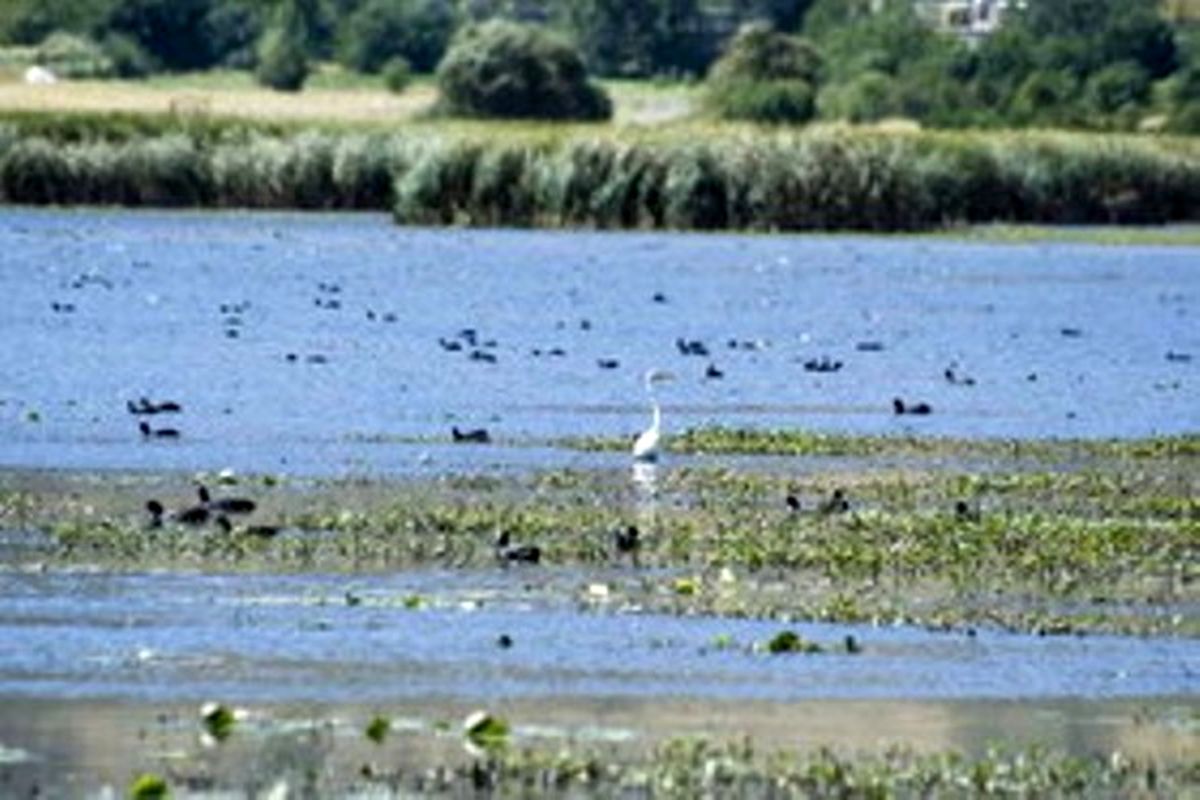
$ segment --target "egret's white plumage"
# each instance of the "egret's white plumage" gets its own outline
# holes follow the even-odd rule
[[[657,461],[659,455],[662,435],[661,410],[654,392],[653,386],[656,382],[670,379],[672,375],[656,370],[650,370],[645,374],[644,383],[651,403],[652,417],[651,425],[636,438],[632,450],[633,457],[636,461],[649,462]]]

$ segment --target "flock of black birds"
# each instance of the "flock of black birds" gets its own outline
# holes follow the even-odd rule
[[[501,565],[518,564],[536,565],[541,563],[542,555],[541,548],[535,544],[513,542],[510,531],[502,530],[496,536],[492,545],[497,560]],[[638,553],[641,547],[641,533],[636,525],[630,524],[613,530],[611,534],[614,549],[618,557],[628,557],[632,566],[638,566]]]
[[[171,400],[155,402],[142,395],[137,401],[126,401],[127,409],[130,414],[143,417],[164,414],[176,414],[182,412],[182,406],[177,402]],[[177,439],[181,436],[179,429],[174,427],[154,427],[145,419],[141,419],[137,425],[144,439]]]
[[[226,533],[237,532],[260,538],[272,538],[279,532],[278,526],[264,525],[253,525],[235,528],[230,517],[244,517],[253,513],[258,505],[253,499],[234,496],[214,497],[205,484],[197,484],[198,502],[170,511],[157,499],[148,500],[144,506],[150,516],[148,527],[156,529],[168,522],[190,527],[201,527],[212,524]]]

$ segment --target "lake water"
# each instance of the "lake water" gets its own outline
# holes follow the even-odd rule
[[[1200,641],[1186,639],[1098,636],[1049,638],[985,631],[975,635],[929,632],[909,627],[888,628],[618,613],[598,607],[583,614],[574,599],[589,576],[568,570],[427,571],[385,576],[6,573],[0,583],[0,639],[13,644],[0,657],[0,696],[110,698],[161,702],[216,697],[248,702],[355,702],[407,698],[495,699],[548,696],[584,698],[673,698],[792,701],[815,698],[961,700],[1104,699],[1194,695],[1200,674]],[[787,627],[828,649],[819,655],[772,656],[757,649]],[[860,655],[846,654],[842,640],[852,634],[864,648]],[[422,598],[419,610],[405,607],[411,597]],[[496,644],[502,634],[512,639],[509,649]]]
[[[912,432],[977,437],[1126,437],[1194,431],[1200,428],[1197,247],[1100,247],[1086,244],[970,244],[936,239],[405,229],[383,216],[0,209],[0,287],[7,309],[0,319],[0,466],[233,469],[318,474],[391,474],[617,463],[623,458],[559,450],[545,443],[561,436],[632,435],[648,422],[642,375],[650,367],[670,369],[678,379],[659,388],[668,430],[704,425],[775,427],[870,433]],[[153,425],[179,428],[179,441],[144,441],[125,403],[143,397],[181,402],[184,413],[150,418]],[[449,447],[450,426],[489,428],[497,446]],[[892,414],[892,397],[934,406],[928,418]],[[843,362],[836,372],[807,372],[805,360]],[[682,355],[680,340],[702,342],[709,355]],[[710,364],[724,377],[705,377]]]

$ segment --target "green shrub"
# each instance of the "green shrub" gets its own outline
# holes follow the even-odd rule
[[[153,58],[131,37],[120,34],[111,34],[102,41],[103,52],[111,63],[113,75],[120,78],[144,78],[156,70]]]
[[[894,77],[881,71],[868,70],[843,83],[829,85],[822,89],[818,101],[821,117],[858,123],[875,121],[899,114],[898,95],[899,91]]]
[[[265,33],[260,45],[258,66],[256,72],[256,77],[260,83],[278,91],[299,91],[308,77],[309,65],[302,41],[290,34],[281,26],[269,30]]]
[[[62,77],[80,79],[108,77],[115,73],[113,62],[100,46],[85,37],[59,31],[52,34],[40,43],[35,51],[35,60],[39,64],[47,67]]]
[[[1112,114],[1128,106],[1143,105],[1149,97],[1151,85],[1148,73],[1136,63],[1130,61],[1117,63],[1106,67],[1093,74],[1088,80],[1086,86],[1086,96],[1091,109],[1100,114]]]
[[[802,80],[739,81],[729,80],[710,87],[708,101],[726,120],[771,123],[783,123],[802,122],[812,119],[815,114],[815,101],[812,85]]]
[[[815,87],[818,83],[821,64],[820,57],[810,43],[801,38],[777,32],[764,25],[756,24],[743,27],[711,70],[707,83],[706,104],[716,115],[725,119],[775,123],[806,122],[815,115]]]
[[[401,56],[397,56],[390,59],[385,65],[382,71],[383,82],[388,91],[395,94],[402,94],[410,85],[412,78],[412,69],[407,59]]]
[[[579,52],[565,41],[541,28],[498,20],[469,26],[459,32],[438,69],[438,85],[441,92],[440,111],[448,115],[475,117],[598,120],[610,118],[612,111],[611,102],[603,90],[591,83]]]

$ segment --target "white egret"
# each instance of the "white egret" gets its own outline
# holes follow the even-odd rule
[[[649,428],[642,432],[635,441],[632,450],[634,460],[641,462],[656,462],[659,454],[662,434],[661,410],[654,391],[654,384],[663,381],[672,379],[674,376],[670,373],[654,369],[645,372],[644,384],[651,403],[652,417],[652,422]]]

